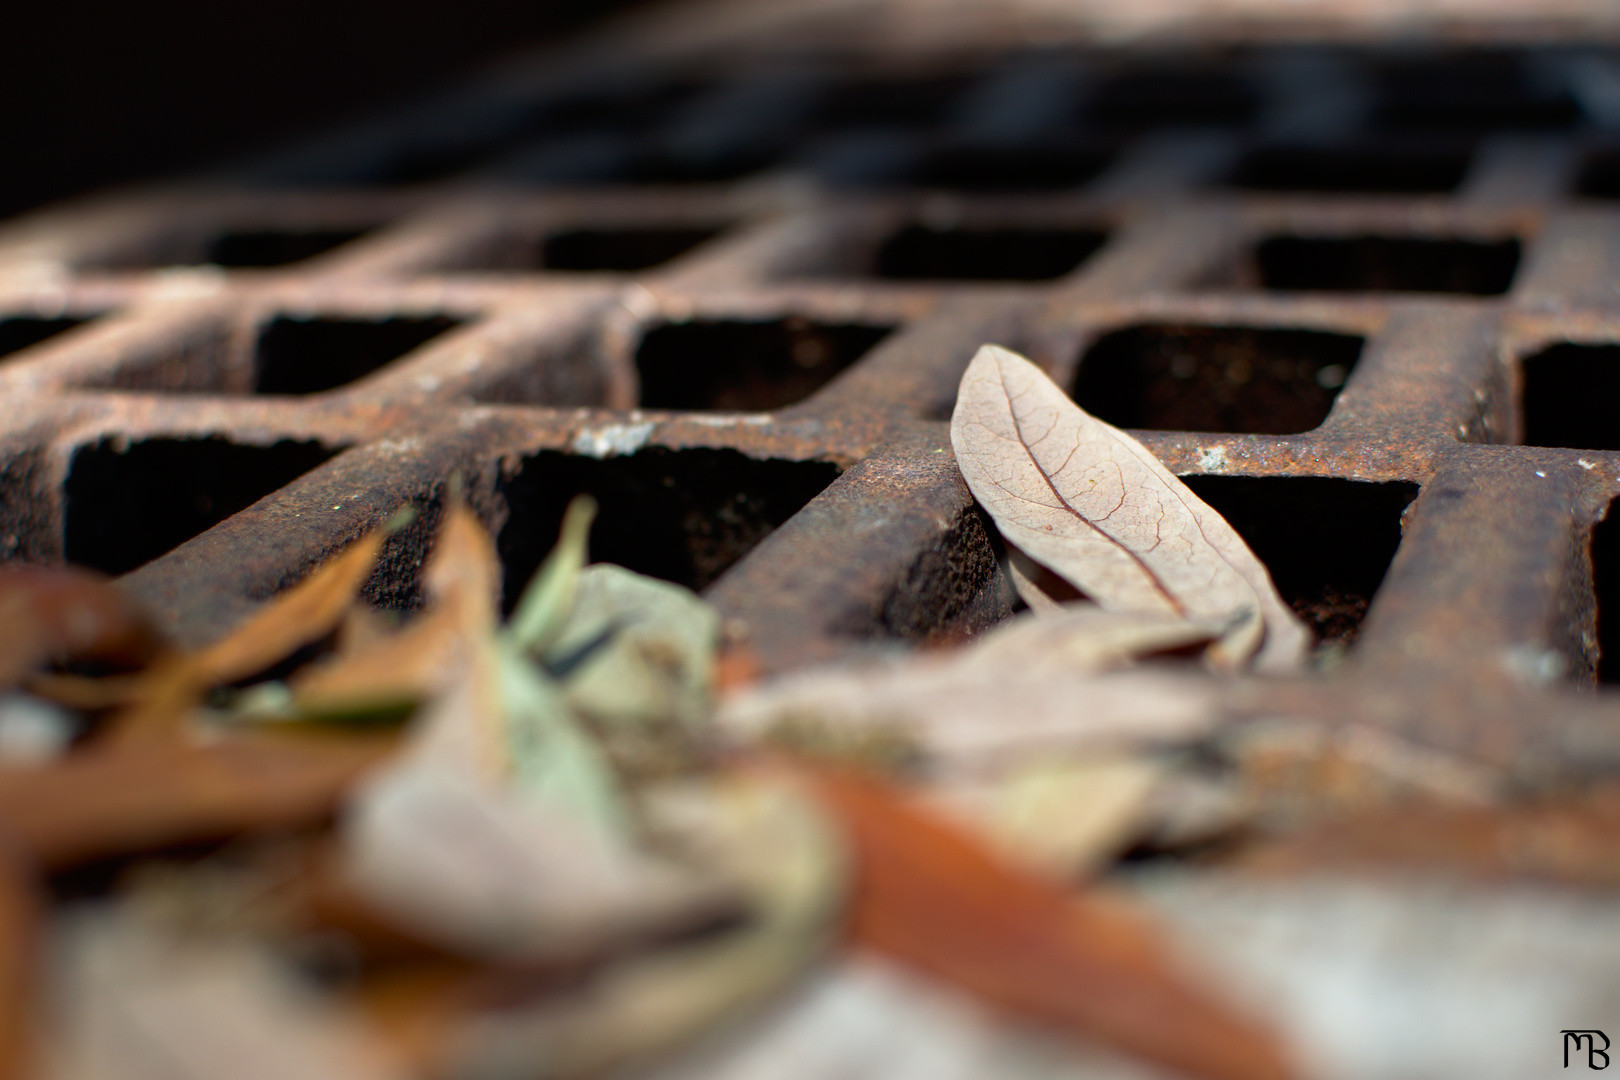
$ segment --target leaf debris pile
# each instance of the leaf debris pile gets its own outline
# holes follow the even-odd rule
[[[426,608],[403,624],[357,600],[395,519],[334,556],[221,640],[195,651],[169,645],[112,584],[73,568],[0,568],[0,994],[0,1077],[587,1077],[1185,1076],[1243,1080],[1304,1076],[1511,1075],[1522,1059],[1444,1039],[1405,1050],[1436,1065],[1427,1074],[1365,1052],[1434,1002],[1340,1014],[1323,1002],[1414,993],[1397,965],[1373,963],[1398,929],[1454,907],[1487,939],[1557,908],[1537,893],[1512,907],[1314,883],[1322,870],[1416,868],[1461,882],[1505,878],[1611,889],[1620,877],[1620,814],[1613,791],[1510,802],[1490,773],[1373,732],[1332,733],[1285,720],[1233,723],[1233,673],[1292,674],[1306,664],[1307,636],[1238,535],[1130,437],[1081,412],[1028,360],[988,345],[965,373],[951,434],[963,475],[1008,542],[1008,571],[1031,610],[960,648],[752,681],[745,652],[722,650],[719,616],[690,591],[588,559],[591,502],[570,505],[558,541],[504,626],[499,622],[500,566],[488,531],[451,496],[423,573]],[[1366,964],[1323,953],[1331,933],[1285,948],[1277,936],[1317,908],[1339,911]],[[1445,991],[1494,1008],[1489,978]],[[1602,940],[1620,940],[1614,917],[1579,914]],[[1438,971],[1458,961],[1431,934],[1422,947]],[[288,658],[324,641],[327,653],[288,670]],[[1266,911],[1272,938],[1242,921]]]

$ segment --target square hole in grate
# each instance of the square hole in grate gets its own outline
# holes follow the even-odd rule
[[[1517,239],[1490,242],[1448,238],[1397,237],[1366,235],[1351,237],[1272,237],[1260,242],[1255,252],[1261,286],[1275,290],[1444,292],[1477,295],[1500,295],[1509,289],[1521,254]]]
[[[1564,87],[1532,81],[1518,57],[1501,53],[1485,52],[1384,64],[1372,116],[1374,124],[1395,129],[1445,129],[1479,131],[1505,129],[1557,129],[1572,126],[1582,118],[1579,106]]]
[[[45,318],[19,316],[0,318],[0,358],[40,343],[83,324],[88,319],[67,317]]]
[[[648,408],[761,411],[781,408],[807,398],[892,332],[893,326],[821,323],[797,317],[768,322],[706,321],[661,324],[644,334],[635,356],[641,384],[640,404]]]
[[[214,238],[201,262],[229,268],[266,268],[292,264],[325,253],[364,235],[368,229],[349,229],[345,230],[262,230],[229,232]]]
[[[1361,353],[1363,338],[1331,332],[1234,327],[1148,325],[1125,328],[1102,337],[1084,354],[1073,385],[1073,398],[1083,407],[1114,425],[1131,428],[1291,435],[1319,427]]]
[[[1401,540],[1401,515],[1417,494],[1417,485],[1404,483],[1369,483],[1332,478],[1266,478],[1191,476],[1183,478],[1191,489],[1227,519],[1267,567],[1281,596],[1313,632],[1318,642],[1345,645],[1352,643]]]
[[[1607,150],[1590,153],[1584,158],[1576,182],[1576,193],[1582,196],[1601,199],[1620,199],[1620,150]]]
[[[331,318],[315,319],[274,318],[261,332],[256,345],[256,392],[263,394],[305,395],[342,387],[376,370],[456,326],[460,320],[442,317],[397,318],[375,321]]]
[[[84,446],[73,457],[64,487],[64,550],[67,561],[115,574],[129,572],[179,545],[327,461],[338,451],[312,442],[281,441],[268,446],[238,445],[220,437],[189,439],[147,439],[122,449],[111,439]]]
[[[1407,149],[1396,150],[1371,148],[1357,149],[1304,147],[1261,147],[1249,152],[1240,161],[1228,181],[1234,187],[1265,191],[1435,193],[1452,191],[1462,180],[1470,162],[1470,151],[1439,148]]]
[[[1598,661],[1596,673],[1599,684],[1620,684],[1620,499],[1610,502],[1605,518],[1594,526],[1591,539],[1591,553],[1596,609]]]
[[[901,229],[883,242],[876,255],[875,272],[878,277],[907,280],[1051,280],[1071,272],[1102,246],[1108,235],[1101,231],[1077,229],[975,228],[938,229],[914,224]]]
[[[780,151],[777,147],[737,145],[704,154],[681,154],[658,150],[646,150],[632,155],[618,168],[604,175],[604,181],[643,184],[673,184],[706,183],[736,180],[764,170],[780,159]]]
[[[1560,343],[1522,361],[1522,412],[1525,445],[1594,450],[1620,450],[1620,345],[1593,346]]]
[[[1241,77],[1227,72],[1164,69],[1131,71],[1115,76],[1098,86],[1092,98],[1083,109],[1083,120],[1103,128],[1145,129],[1157,127],[1243,125],[1256,117],[1261,101],[1254,87]]]
[[[529,458],[501,488],[511,514],[496,540],[505,568],[505,603],[509,610],[555,540],[565,505],[575,494],[590,493],[600,508],[590,535],[591,559],[609,562],[696,589],[704,588],[837,478],[840,469],[831,463],[754,459],[732,450],[652,448],[632,455],[598,459],[545,451]]]
[[[721,226],[697,227],[663,226],[631,228],[583,228],[554,233],[546,237],[541,245],[540,263],[546,270],[632,272],[652,268],[675,258],[719,234]]]
[[[810,126],[815,129],[890,127],[926,128],[942,123],[975,79],[965,74],[908,78],[879,78],[857,79],[837,84],[828,90],[810,118]]]
[[[1039,146],[997,148],[961,146],[943,149],[926,156],[912,173],[911,181],[922,186],[989,192],[1008,192],[1067,189],[1083,184],[1098,175],[1110,160],[1110,154],[1094,148]]]

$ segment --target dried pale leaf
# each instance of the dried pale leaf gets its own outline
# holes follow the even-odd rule
[[[923,811],[895,789],[845,771],[806,769],[819,799],[844,825],[858,855],[858,883],[851,919],[854,939],[894,959],[962,986],[999,1006],[1130,1053],[1211,1080],[1279,1080],[1295,1075],[1273,1035],[1230,1009],[1213,994],[1186,981],[1152,923],[1119,903],[1064,889],[1003,860],[964,831]]]
[[[609,563],[587,567],[579,579],[575,606],[544,656],[546,666],[563,681],[570,704],[603,729],[660,725],[691,729],[704,724],[710,710],[715,658],[720,626],[718,613],[689,590]]]
[[[0,767],[44,764],[62,756],[83,727],[81,719],[59,705],[39,698],[17,693],[8,694],[0,693]]]
[[[1013,1024],[968,995],[867,952],[853,952],[813,973],[765,1016],[656,1069],[647,1080],[893,1080],[1162,1080],[1162,1071],[1141,1069],[1117,1056],[1090,1053],[1027,1025]]]
[[[1023,678],[1044,671],[1101,672],[1125,666],[1133,660],[1206,642],[1218,637],[1221,629],[1162,612],[1111,611],[1094,604],[1060,605],[1051,611],[1016,617],[980,636],[960,654],[961,663]]]
[[[1013,545],[1008,543],[1002,565],[1003,570],[1011,581],[1019,597],[1030,609],[1038,614],[1048,614],[1063,610],[1064,601],[1051,592],[1043,579],[1055,579],[1073,593],[1073,587],[1032,560]]]
[[[771,778],[731,775],[706,782],[667,787],[649,793],[650,817],[692,857],[739,885],[751,902],[755,917],[728,933],[641,955],[609,968],[579,993],[527,1010],[509,1008],[474,1015],[448,1050],[449,1071],[457,1075],[561,1077],[592,1075],[652,1059],[753,1007],[797,976],[835,941],[847,872],[842,847],[820,811],[793,787]]]
[[[67,928],[59,977],[65,984],[58,1020],[57,1074],[91,1080],[282,1080],[289,1077],[343,1077],[355,1080],[404,1080],[404,1071],[365,1028],[359,1015],[312,991],[265,951],[236,939],[211,942],[206,948],[131,916],[99,913],[81,916]]]
[[[1107,608],[1165,612],[1223,625],[1246,612],[1250,617],[1223,641],[1216,657],[1226,664],[1241,664],[1255,654],[1258,667],[1272,672],[1298,667],[1308,642],[1307,632],[1278,597],[1265,568],[1226,521],[1197,497],[1136,440],[1081,410],[1035,364],[1005,349],[988,345],[980,349],[962,379],[952,423],[952,441],[963,477],[1008,541]]]
[[[1150,824],[1154,791],[1169,771],[1164,762],[1144,755],[1101,755],[1093,757],[1021,764],[996,775],[942,784],[930,790],[933,803],[977,830],[1006,855],[1035,870],[1065,880],[1097,869],[1137,839]]]
[[[596,500],[587,495],[580,495],[571,500],[564,514],[557,542],[525,590],[509,622],[507,633],[525,653],[541,655],[562,630],[574,606],[581,575],[587,562],[589,532],[597,510]]]
[[[728,698],[717,713],[717,724],[727,734],[745,740],[772,739],[815,754],[824,747],[837,757],[840,747],[865,745],[880,737],[885,744],[901,743],[910,754],[948,769],[990,769],[1046,751],[1069,753],[1193,740],[1215,731],[1220,716],[1214,687],[1192,675],[1168,671],[1130,671],[1098,674],[1053,670],[1014,680],[988,666],[963,665],[946,659],[847,669],[826,669],[793,675]]]
[[[604,754],[577,719],[561,688],[503,641],[496,646],[501,695],[505,710],[514,785],[518,791],[564,805],[591,827],[608,836],[627,837],[630,831],[630,816],[615,775]]]
[[[359,790],[343,827],[344,855],[341,873],[346,886],[396,923],[423,939],[464,954],[507,961],[574,954],[690,917],[694,910],[715,908],[727,896],[722,888],[666,861],[649,857],[595,828],[569,806],[547,798],[487,785],[462,774],[419,761],[376,778]]]

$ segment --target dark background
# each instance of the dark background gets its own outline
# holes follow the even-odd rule
[[[531,0],[527,3],[405,0],[272,0],[268,3],[146,0],[125,4],[11,0],[0,24],[0,112],[6,150],[0,170],[0,217],[85,191],[202,166],[419,94],[528,46],[564,38],[631,7],[638,0]]]

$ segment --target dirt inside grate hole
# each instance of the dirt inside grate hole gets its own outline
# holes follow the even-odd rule
[[[1596,674],[1599,684],[1620,684],[1620,499],[1610,502],[1605,519],[1597,523],[1592,532],[1591,552],[1596,608],[1598,658]]]
[[[1116,426],[1145,429],[1292,435],[1319,427],[1359,357],[1364,341],[1358,336],[1316,331],[1196,326],[1136,326],[1107,334],[1088,349],[1078,369],[1071,394],[1082,407]]]
[[[214,238],[201,262],[229,268],[268,268],[296,263],[325,253],[365,235],[368,229],[292,231],[268,230],[230,232]]]
[[[1522,410],[1524,441],[1526,445],[1591,450],[1620,450],[1620,346],[1589,346],[1560,343],[1522,361]]]
[[[1240,189],[1274,191],[1400,193],[1444,193],[1459,186],[1470,163],[1470,151],[1441,149],[1350,149],[1303,147],[1262,147],[1245,154],[1227,182]]]
[[[1500,295],[1509,289],[1521,254],[1518,240],[1490,242],[1448,238],[1395,237],[1366,235],[1351,237],[1272,237],[1261,242],[1254,251],[1260,284],[1266,289],[1310,291],[1387,291],[1440,292],[1479,295]]]
[[[1110,154],[1097,149],[1080,147],[1038,146],[1000,148],[961,146],[943,149],[926,156],[908,178],[917,185],[980,192],[1003,192],[1060,190],[1084,184],[1097,176],[1110,161]]]
[[[645,333],[635,355],[641,386],[640,405],[650,408],[732,411],[766,411],[791,405],[809,396],[879,343],[895,328],[887,325],[826,324],[795,317],[768,322],[708,321],[662,324]]]
[[[255,352],[256,392],[263,394],[305,395],[342,387],[380,368],[460,324],[459,320],[442,317],[396,318],[383,320],[274,318],[260,333]]]
[[[83,324],[88,319],[64,317],[54,318],[10,317],[0,319],[0,358],[33,346]]]
[[[1093,230],[987,228],[937,229],[920,225],[909,225],[885,240],[877,252],[874,269],[878,277],[906,280],[998,280],[1031,281],[1056,279],[1074,270],[1105,243],[1108,234]]]
[[[1255,89],[1239,76],[1216,71],[1143,70],[1121,74],[1101,84],[1082,112],[1083,121],[1104,128],[1144,129],[1159,127],[1242,125],[1256,118],[1261,101]]]
[[[149,439],[121,449],[115,440],[106,440],[84,446],[74,455],[64,487],[64,550],[66,560],[114,574],[126,573],[174,548],[327,461],[338,451],[312,442],[281,441],[268,446],[239,445],[220,437],[189,439]]]
[[[841,471],[832,463],[755,459],[731,450],[696,449],[675,451],[655,447],[632,455],[599,459],[546,451],[528,458],[500,488],[511,514],[496,540],[505,568],[505,601],[508,611],[556,538],[563,511],[574,494],[589,493],[599,502],[599,513],[591,532],[590,557],[697,589],[705,587],[835,480]]]
[[[1369,483],[1331,478],[1265,478],[1194,476],[1182,477],[1188,486],[1232,524],[1268,569],[1281,596],[1312,631],[1319,644],[1351,645],[1393,558],[1401,537],[1401,515],[1418,493],[1417,485],[1405,483]]]
[[[1447,129],[1477,131],[1508,129],[1562,129],[1578,123],[1583,114],[1566,89],[1552,84],[1542,85],[1532,80],[1518,58],[1509,55],[1484,53],[1385,65],[1371,118],[1375,125],[1398,129]]]

